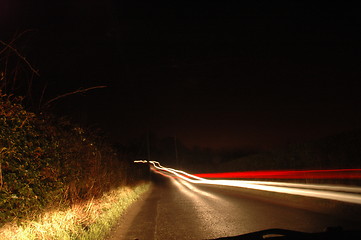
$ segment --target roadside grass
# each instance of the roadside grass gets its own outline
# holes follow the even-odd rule
[[[81,203],[72,205],[70,208],[63,210],[54,210],[44,213],[35,220],[23,222],[18,224],[15,223],[7,224],[0,229],[0,239],[19,240],[48,240],[52,239],[71,240],[80,240],[103,239],[117,220],[131,203],[138,199],[140,195],[149,189],[151,183],[143,183],[133,187],[121,187],[104,194],[100,199],[94,199]]]

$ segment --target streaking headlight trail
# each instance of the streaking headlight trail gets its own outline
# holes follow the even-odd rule
[[[311,197],[313,197],[334,200],[357,204],[361,204],[361,187],[328,185],[322,184],[304,184],[280,182],[236,180],[208,179],[187,173],[183,171],[161,166],[160,162],[154,161],[147,161],[151,166],[152,170],[174,178],[179,178],[185,181],[195,184],[202,184],[224,186],[228,186],[244,188],[265,191],[289,194]],[[142,163],[146,163],[143,160]]]
[[[196,176],[207,178],[237,178],[239,179],[246,178],[275,179],[303,179],[307,178],[312,179],[339,179],[343,178],[350,179],[361,179],[361,169],[334,169],[332,170],[293,170],[259,171],[235,172],[218,173],[214,173],[196,174]]]
[[[149,161],[145,160],[135,160],[134,163],[147,163]]]

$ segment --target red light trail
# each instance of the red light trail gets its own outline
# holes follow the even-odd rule
[[[193,174],[196,176],[204,178],[221,178],[252,179],[361,179],[361,169],[335,169],[333,170],[287,170],[265,171],[258,171],[236,172],[212,173]]]
[[[164,167],[159,162],[153,161],[134,161],[137,163],[149,163],[152,171],[156,172],[181,182],[188,182],[194,184],[200,184],[235,187],[288,194],[311,197],[321,198],[358,204],[361,204],[361,187],[357,186],[331,185],[319,184],[306,184],[283,182],[257,181],[239,180],[213,179],[202,178],[206,175],[193,175],[180,170]],[[283,178],[291,178],[289,177],[298,178],[307,176],[328,177],[334,176],[343,177],[346,172],[348,178],[350,174],[354,177],[359,178],[361,169],[341,169],[337,170],[316,170],[294,171],[269,171],[241,172],[242,176],[261,178],[260,176],[265,176],[272,178],[283,176]],[[219,173],[212,176],[222,177],[226,176],[229,178],[230,174],[239,177],[241,173]]]

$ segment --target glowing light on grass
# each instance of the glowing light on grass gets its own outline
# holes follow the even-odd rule
[[[176,177],[191,183],[224,186],[228,186],[244,188],[265,191],[297,195],[310,197],[314,197],[333,200],[341,201],[350,203],[361,204],[361,188],[359,187],[340,186],[319,184],[303,184],[280,182],[255,181],[235,180],[212,180],[193,175],[180,170],[178,170],[161,166],[159,162],[153,161],[149,161],[153,169],[169,177]]]
[[[121,187],[105,194],[98,199],[93,199],[73,205],[69,208],[65,209],[51,210],[39,216],[34,216],[34,219],[26,221],[19,225],[15,222],[11,224],[10,223],[0,228],[0,239],[13,240],[24,240],[71,239],[103,239],[104,237],[117,221],[126,208],[139,197],[139,195],[148,190],[150,186],[149,184],[142,184],[132,188],[128,187]]]

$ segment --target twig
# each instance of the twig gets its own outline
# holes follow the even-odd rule
[[[5,47],[10,49],[17,54],[17,56],[23,60],[28,66],[31,70],[32,72],[38,76],[40,76],[38,72],[38,70],[34,69],[28,60],[18,52],[19,51],[10,45],[0,40],[0,43],[5,46]]]
[[[108,86],[96,86],[88,88],[84,89],[81,89],[71,92],[60,95],[46,102],[45,105],[48,105],[53,102],[61,98],[71,95],[79,93],[82,93],[90,90],[102,88],[106,88]]]
[[[0,55],[1,54],[10,46],[17,40],[21,37],[28,32],[34,31],[34,29],[29,29],[27,30],[26,30],[22,32],[21,33],[14,36],[10,43],[6,44],[5,47],[6,48],[4,48],[0,51]]]
[[[0,162],[0,188],[1,190],[3,186],[3,182],[2,169],[2,162]]]
[[[43,88],[42,93],[40,99],[38,108],[40,109],[41,108],[44,97],[45,91],[47,87],[47,82]]]
[[[2,161],[0,159],[0,189],[2,189],[4,181],[3,183],[2,165]],[[7,149],[4,147],[0,150],[1,158],[3,158],[3,151]]]

